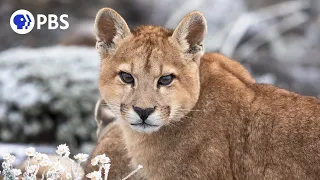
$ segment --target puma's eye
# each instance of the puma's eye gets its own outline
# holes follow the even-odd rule
[[[128,73],[122,72],[120,72],[119,75],[121,79],[124,83],[131,84],[135,83],[134,82],[134,79],[132,75]]]
[[[167,86],[171,84],[175,77],[173,74],[168,75],[164,76],[163,76],[159,78],[158,83],[158,85],[165,86]]]

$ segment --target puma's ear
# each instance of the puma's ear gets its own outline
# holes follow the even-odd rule
[[[116,119],[114,114],[110,111],[107,105],[104,100],[100,99],[101,100],[98,100],[95,107],[95,111],[94,116],[95,114],[95,119],[97,126],[97,135],[98,139],[104,135],[105,131],[104,131],[106,126],[110,123],[114,121]]]
[[[204,49],[202,43],[207,31],[207,25],[206,20],[202,14],[201,12],[195,11],[194,11],[185,16],[174,31],[172,37],[172,39],[176,42],[177,42],[180,47],[182,52],[185,53],[190,54],[194,56],[202,56],[204,52]]]
[[[96,48],[100,51],[98,52],[103,52],[112,53],[117,47],[122,39],[131,34],[130,30],[124,19],[115,11],[112,9],[108,8],[104,8],[100,10],[99,11],[96,16],[94,28],[95,28],[95,34],[97,39]]]

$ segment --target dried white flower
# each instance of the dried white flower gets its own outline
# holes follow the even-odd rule
[[[31,157],[35,156],[35,148],[31,147],[30,147],[25,150],[25,154],[29,157]]]
[[[44,160],[43,159],[40,163],[39,162],[40,166],[44,166],[44,167],[52,165],[52,162],[48,159]]]
[[[104,156],[102,157],[100,157],[100,163],[102,164],[106,164],[110,163],[110,159],[108,157]]]
[[[36,152],[35,155],[35,157],[38,162],[46,160],[50,159],[49,158],[46,154],[44,154]]]
[[[36,171],[37,167],[36,165],[31,165],[30,167],[29,165],[28,172],[30,173],[34,173]]]
[[[18,176],[22,174],[21,170],[19,169],[12,169],[13,174],[16,176]]]
[[[71,173],[67,173],[66,176],[67,179],[71,179],[72,177]]]
[[[67,151],[66,152],[64,155],[64,157],[69,157],[70,153],[71,152]]]
[[[13,164],[16,158],[14,155],[10,155],[9,159],[5,160],[8,162],[6,163]]]
[[[98,164],[99,163],[103,164],[107,164],[110,163],[110,159],[108,157],[107,158],[105,154],[101,154],[103,155],[99,155],[97,156],[91,160],[91,164],[94,166]]]
[[[91,160],[91,164],[94,166],[96,166],[99,162],[100,159],[98,155],[97,157],[96,157]]]
[[[86,175],[86,177],[91,179],[92,180],[99,180],[101,176],[100,172],[98,171],[94,171]]]
[[[11,156],[11,154],[9,153],[7,153],[3,155],[3,159],[6,160],[8,160]]]
[[[73,157],[77,160],[79,161],[77,162],[81,162],[79,163],[87,161],[89,155],[88,154],[80,153],[76,155]]]
[[[70,152],[69,148],[66,144],[62,144],[58,146],[56,152],[57,154],[61,156],[63,155],[67,156],[65,155],[69,156]]]
[[[32,176],[38,172],[40,166],[45,167],[50,167],[41,177],[48,177],[47,180],[51,180],[60,179],[62,176],[62,174],[65,174],[65,178],[69,180],[73,179],[80,179],[81,177],[77,175],[77,170],[74,175],[69,172],[67,172],[67,168],[61,165],[59,160],[57,161],[51,161],[48,156],[48,155],[40,153],[35,151],[36,148],[30,147],[25,150],[25,154],[29,157],[28,164],[25,174],[22,176],[28,176],[28,178]],[[85,176],[93,180],[102,180],[101,174],[103,169],[106,176],[107,177],[110,166],[110,160],[105,154],[101,154],[91,160],[91,165],[99,165],[100,167],[99,171],[95,171]],[[5,166],[9,168],[14,176],[16,180],[18,180],[18,177],[22,174],[21,170],[12,168],[12,165],[15,160],[16,156],[9,154],[11,153],[7,153],[3,155],[3,157]],[[69,157],[70,153],[69,147],[65,144],[60,144],[62,145],[57,146],[56,153],[62,157]],[[89,154],[80,153],[74,156],[75,160],[78,162],[77,166],[80,167],[80,163],[87,161]],[[29,164],[31,159],[36,160],[38,164],[34,165]],[[73,162],[74,162],[71,158],[67,158]],[[26,179],[26,177],[22,177],[22,180]],[[71,172],[74,173],[73,169]],[[1,170],[0,173],[1,175]]]

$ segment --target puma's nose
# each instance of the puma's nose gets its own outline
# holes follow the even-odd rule
[[[142,108],[133,106],[134,111],[137,113],[143,122],[147,119],[149,115],[153,113],[155,109],[155,107],[151,108],[147,108],[143,109]]]

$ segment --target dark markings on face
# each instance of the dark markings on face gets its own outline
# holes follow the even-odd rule
[[[160,64],[160,77],[163,73],[163,64]]]
[[[131,70],[130,71],[132,72],[128,72],[132,74],[133,72],[134,67],[134,63],[132,61],[131,66]]]
[[[125,112],[126,107],[125,104],[122,103],[120,106],[120,109],[121,113]]]
[[[152,49],[150,46],[146,51],[147,56],[146,59],[145,68],[148,73],[150,73],[151,69],[151,62],[150,58],[152,53]]]
[[[162,112],[165,116],[169,116],[170,114],[170,106],[167,106],[162,108]]]

